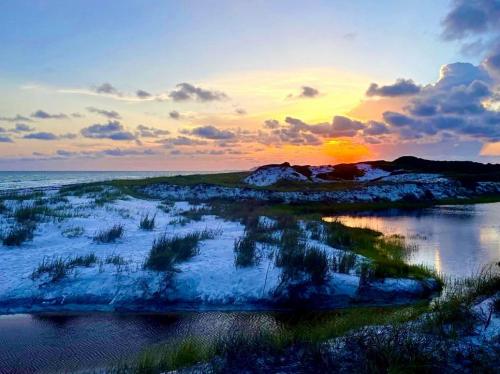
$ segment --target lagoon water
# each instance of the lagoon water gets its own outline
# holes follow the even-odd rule
[[[291,315],[273,313],[237,312],[224,313],[218,312],[179,313],[156,315],[83,314],[60,315],[20,315],[0,316],[0,372],[50,372],[84,370],[101,367],[133,358],[143,349],[157,343],[171,341],[193,335],[205,339],[212,339],[227,332],[244,330],[257,331],[263,325],[272,328],[285,328]],[[411,256],[410,261],[414,263],[424,263],[449,276],[463,277],[476,273],[483,265],[500,260],[500,203],[478,205],[446,206],[415,210],[392,210],[367,214],[346,215],[335,217],[348,225],[373,228],[388,234],[403,234],[409,241],[418,244],[418,249]]]
[[[500,203],[485,204],[440,206],[425,209],[409,210],[392,209],[384,211],[332,217],[349,226],[356,227],[364,227],[379,231],[387,235],[396,234],[405,236],[406,240],[417,245],[418,249],[410,255],[409,262],[417,264],[424,264],[432,267],[445,276],[454,277],[464,277],[476,274],[486,265],[500,260]]]

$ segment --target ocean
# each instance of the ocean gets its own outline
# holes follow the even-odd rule
[[[36,188],[52,186],[58,186],[78,183],[102,181],[117,179],[138,179],[151,177],[179,175],[202,174],[211,173],[204,171],[112,171],[0,171],[0,192],[11,189]]]

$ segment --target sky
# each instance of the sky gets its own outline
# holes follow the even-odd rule
[[[417,0],[413,1],[267,0],[200,0],[196,1],[138,0],[18,0],[0,2],[0,170],[242,170],[269,163],[328,164],[378,159],[390,159],[409,154],[427,158],[500,162],[500,0]]]

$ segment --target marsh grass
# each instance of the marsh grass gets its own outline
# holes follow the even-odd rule
[[[177,343],[153,347],[146,350],[138,356],[137,363],[132,371],[138,373],[158,373],[158,372],[174,370],[192,365],[196,363],[206,361],[214,356],[216,350],[211,346],[196,338],[190,337]]]
[[[47,214],[49,210],[46,206],[42,205],[31,204],[29,205],[23,205],[15,209],[13,213],[14,218],[17,222],[21,223],[30,221],[32,222],[36,222],[41,220],[43,216]]]
[[[298,344],[317,344],[332,338],[342,336],[351,331],[370,325],[398,325],[415,319],[422,313],[427,310],[427,304],[415,304],[406,306],[369,308],[354,308],[332,312],[295,314],[284,314],[279,317],[282,327],[278,329],[263,327],[258,331],[251,331],[247,332],[235,331],[205,340],[190,336],[184,339],[152,347],[142,352],[134,363],[128,365],[126,372],[143,373],[157,373],[176,370],[212,360],[206,368],[213,368],[217,372],[262,372],[251,370],[257,361],[265,355],[275,355],[279,358],[286,349]],[[217,357],[222,360],[212,361]]]
[[[56,282],[61,280],[67,276],[77,267],[90,267],[97,263],[98,259],[94,253],[90,253],[90,254],[65,258],[61,257],[57,257],[51,258],[45,257],[35,270],[31,273],[31,279],[35,280],[41,277],[46,273],[50,279],[50,282]]]
[[[206,229],[198,232],[191,232],[184,236],[177,235],[172,237],[167,237],[165,234],[157,238],[153,242],[152,247],[146,260],[143,268],[159,271],[173,270],[174,264],[185,261],[193,257],[199,253],[199,249],[198,246],[200,241],[214,238],[214,237],[220,233],[218,230],[210,230]]]
[[[379,232],[365,228],[357,228],[347,227],[338,221],[326,222],[326,228],[325,243],[333,247],[352,251],[372,259],[372,276],[376,278],[395,277],[408,277],[419,279],[436,278],[438,282],[442,283],[441,277],[436,272],[431,269],[421,265],[410,265],[405,262],[409,255],[416,250],[416,246],[408,243],[400,236],[384,236]]]
[[[190,209],[180,213],[180,215],[186,219],[194,221],[201,221],[204,215],[211,215],[211,211],[210,207],[204,206],[197,206],[195,207],[191,207]]]
[[[308,274],[312,283],[319,285],[325,281],[329,268],[329,264],[327,254],[322,250],[315,247],[308,246],[302,239],[301,231],[294,229],[295,225],[291,225],[292,229],[285,229],[280,240],[278,253],[275,260],[276,266],[282,268],[282,282],[285,283],[300,278],[303,273]]]
[[[104,229],[100,231],[96,232],[96,233],[93,238],[93,241],[99,243],[110,243],[114,242],[118,239],[121,238],[124,232],[124,228],[123,224],[116,224],[108,229]]]
[[[256,242],[253,237],[246,232],[244,236],[236,240],[234,244],[235,260],[235,267],[246,267],[253,266],[258,264],[260,260],[260,256],[258,256],[257,247]]]
[[[150,218],[149,213],[143,216],[142,216],[139,224],[139,228],[143,230],[150,231],[154,229],[155,225],[156,214],[154,215]]]
[[[356,264],[357,255],[353,253],[348,251],[343,252],[338,258],[334,257],[332,261],[332,271],[340,273],[349,274],[354,268]]]
[[[26,222],[22,224],[18,224],[10,229],[4,236],[3,234],[2,241],[3,245],[8,246],[20,246],[25,242],[33,239],[34,229],[35,231],[36,225],[31,222]]]
[[[451,279],[447,281],[443,294],[438,298],[434,299],[431,305],[431,312],[426,319],[426,326],[431,332],[449,335],[453,335],[459,330],[471,331],[477,319],[472,310],[472,307],[479,297],[486,297],[494,295],[500,290],[500,264],[492,264],[485,267],[475,275],[467,278]]]

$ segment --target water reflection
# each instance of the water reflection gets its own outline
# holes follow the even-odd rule
[[[329,217],[325,217],[325,221],[337,219],[348,226],[370,228],[388,234],[397,234],[404,235],[410,242],[418,245],[418,250],[411,254],[409,261],[413,263],[423,263],[432,267],[446,275],[455,276],[467,276],[478,272],[483,265],[496,261],[500,258],[500,203],[457,206],[445,206],[414,210],[405,210],[391,209],[386,211]]]

